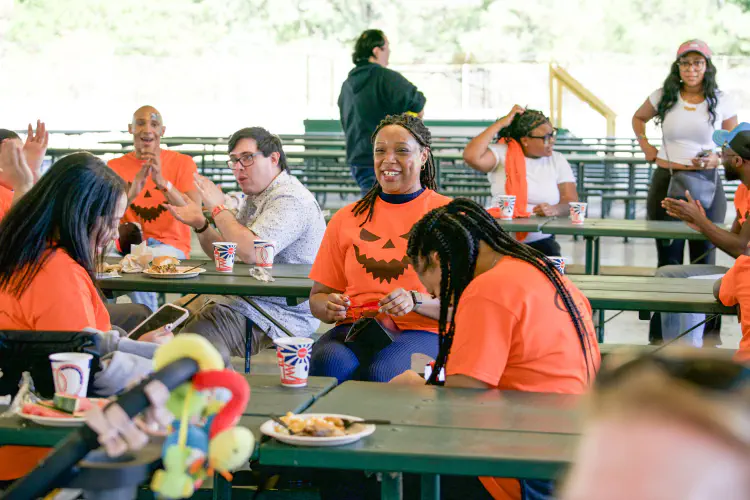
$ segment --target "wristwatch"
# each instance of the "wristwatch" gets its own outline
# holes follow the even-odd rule
[[[421,299],[421,294],[418,294],[418,292],[412,290],[410,293],[411,294],[414,305],[412,310],[415,311],[420,307],[423,303]]]

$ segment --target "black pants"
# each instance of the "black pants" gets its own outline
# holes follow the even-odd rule
[[[526,244],[529,246],[539,251],[547,256],[553,257],[557,257],[561,256],[561,248],[559,244],[555,239],[553,235],[549,237]]]
[[[668,169],[658,167],[652,177],[647,199],[647,220],[677,220],[667,215],[661,203],[666,197],[671,175]],[[685,240],[664,240],[656,239],[656,243],[658,259],[658,267],[669,265],[684,265],[684,254]],[[688,244],[691,264],[715,264],[715,246],[707,240],[690,240]],[[720,180],[716,186],[716,190],[713,205],[706,210],[706,214],[710,220],[716,223],[724,223],[727,207],[726,196]]]
[[[665,210],[661,205],[662,200],[666,197],[671,176],[669,169],[657,167],[652,177],[647,199],[647,220],[676,220],[666,214]],[[663,240],[657,239],[656,242],[658,260],[657,267],[662,267],[668,265],[684,265],[684,252],[685,240]],[[691,264],[706,264],[715,265],[716,248],[711,242],[704,240],[689,240],[688,245]],[[709,219],[716,223],[724,223],[727,207],[726,196],[720,179],[717,183],[713,205],[705,212]],[[654,313],[651,319],[649,331],[649,342],[654,343],[662,342],[660,313]],[[721,326],[721,316],[706,323],[704,330],[704,336],[717,337]]]

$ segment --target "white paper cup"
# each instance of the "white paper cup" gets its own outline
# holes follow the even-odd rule
[[[236,255],[237,243],[231,242],[213,242],[214,250],[214,254],[216,269],[219,272],[232,272]]]
[[[93,355],[84,353],[57,353],[49,356],[51,364],[55,393],[65,394],[80,397],[86,397],[90,373],[90,366]]]
[[[516,199],[516,195],[496,195],[493,199],[493,207],[499,207],[501,211],[500,220],[512,220]]]
[[[255,240],[254,244],[256,260],[255,266],[261,268],[270,269],[272,268],[275,255],[275,243],[267,240]]]
[[[288,337],[274,340],[277,350],[277,360],[281,375],[281,385],[288,387],[306,387],[309,373],[311,352],[314,341],[310,338],[296,337]]]
[[[570,210],[570,219],[573,224],[583,224],[585,220],[586,213],[587,207],[587,203],[577,202],[569,202]]]
[[[566,263],[567,259],[565,257],[549,256],[545,258],[549,259],[548,260],[552,261],[556,268],[561,274],[565,274]]]

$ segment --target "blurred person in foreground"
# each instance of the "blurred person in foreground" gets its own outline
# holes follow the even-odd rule
[[[381,30],[371,29],[363,32],[357,39],[352,57],[355,66],[350,72],[342,86],[338,102],[341,124],[346,137],[346,159],[354,178],[359,185],[363,198],[376,182],[373,159],[371,137],[381,120],[388,115],[396,115],[407,112],[412,112],[422,118],[426,99],[422,92],[398,72],[388,69],[390,50],[389,41]]]
[[[569,475],[562,488],[561,500],[738,500],[750,498],[750,373],[747,368],[732,362],[713,351],[689,350],[674,350],[627,359],[614,353],[600,373],[590,400],[590,413]]]

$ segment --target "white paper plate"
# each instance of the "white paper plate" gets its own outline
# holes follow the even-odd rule
[[[191,266],[177,266],[179,273],[153,273],[148,270],[144,270],[143,273],[153,278],[162,279],[180,279],[193,278],[206,271],[206,269],[201,268],[195,269],[187,273],[181,271],[191,270]]]
[[[29,420],[40,425],[55,427],[75,427],[83,425],[86,421],[85,417],[80,417],[60,418],[31,415],[19,412],[18,416],[24,419]]]
[[[347,431],[347,435],[343,436],[327,437],[315,437],[307,436],[289,435],[286,430],[277,430],[280,425],[272,420],[268,420],[260,426],[260,430],[263,434],[276,439],[281,442],[292,445],[310,447],[328,447],[339,446],[353,443],[374,433],[376,429],[375,425],[368,424],[364,425],[354,425]],[[303,418],[324,417],[335,417],[352,420],[363,420],[360,418],[347,415],[335,414],[300,414],[295,416]]]

